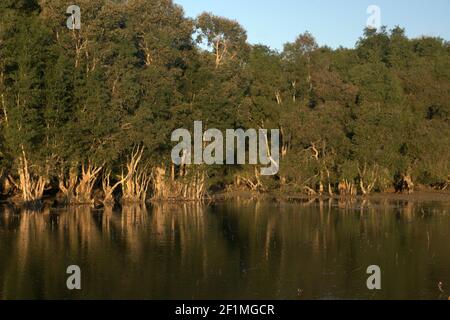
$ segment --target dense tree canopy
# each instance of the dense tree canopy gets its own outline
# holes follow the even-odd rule
[[[310,33],[305,32],[279,52],[262,45],[248,45],[245,30],[235,21],[205,13],[194,20],[185,17],[182,8],[167,0],[134,0],[122,1],[78,0],[82,13],[81,30],[69,30],[66,25],[67,2],[60,0],[3,0],[0,4],[0,161],[2,178],[20,175],[20,157],[26,156],[35,175],[45,176],[48,185],[56,184],[72,167],[90,162],[119,174],[130,153],[138,146],[144,146],[144,157],[150,166],[170,167],[171,132],[178,128],[192,128],[194,120],[202,120],[207,128],[278,128],[282,134],[282,160],[278,176],[263,179],[255,175],[253,166],[213,167],[205,169],[210,187],[226,188],[242,178],[245,186],[265,190],[288,190],[312,193],[338,192],[344,184],[357,186],[363,194],[374,190],[383,191],[392,187],[405,175],[420,184],[441,188],[448,186],[450,171],[450,43],[442,39],[427,37],[408,39],[403,29],[366,30],[354,49],[320,47]]]

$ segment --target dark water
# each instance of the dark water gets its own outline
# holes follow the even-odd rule
[[[46,209],[39,213],[23,211],[17,212],[5,207],[0,209],[0,299],[64,299],[68,298],[135,299],[448,299],[450,284],[450,206],[437,203],[389,202],[341,203],[336,202],[286,203],[263,202],[247,199],[211,205],[185,204],[158,204],[146,208],[132,207],[115,210],[98,211],[82,207],[60,210]],[[82,291],[68,291],[66,285],[66,268],[70,265],[79,265],[82,271]],[[382,272],[382,290],[375,292],[367,290],[367,268],[371,265],[380,265]],[[444,284],[444,294],[437,288],[440,281]]]

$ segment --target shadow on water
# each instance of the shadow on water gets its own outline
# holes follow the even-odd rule
[[[238,198],[232,201],[203,205],[199,203],[159,203],[148,206],[129,206],[118,209],[107,207],[102,210],[94,210],[89,207],[76,207],[60,210],[45,208],[41,212],[17,211],[8,207],[0,207],[0,299],[64,299],[68,298],[137,299],[446,299],[450,295],[445,291],[450,285],[450,215],[449,208],[439,203],[420,203],[399,201],[305,200],[294,202],[269,202],[246,198]],[[66,268],[70,265],[79,265],[82,271],[82,291],[69,291],[66,287]],[[374,292],[367,289],[367,268],[371,265],[380,265],[382,272],[382,290]],[[444,293],[438,289],[438,282],[444,283]]]

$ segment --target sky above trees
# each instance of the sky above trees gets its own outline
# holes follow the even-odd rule
[[[294,40],[300,32],[309,31],[314,35],[320,45],[327,45],[335,48],[341,45],[345,47],[353,47],[360,36],[369,15],[365,12],[369,5],[378,5],[381,9],[381,23],[391,29],[399,25],[407,30],[407,36],[415,38],[422,35],[443,37],[445,39],[450,39],[450,20],[448,16],[450,12],[450,0],[435,0],[431,1],[419,0],[347,0],[343,1],[327,0],[312,1],[296,0],[282,0],[274,1],[262,0],[175,0],[175,2],[183,6],[188,16],[195,17],[204,11],[209,11],[215,14],[238,20],[248,32],[250,43],[261,43],[270,46],[275,49],[282,49],[284,43]]]

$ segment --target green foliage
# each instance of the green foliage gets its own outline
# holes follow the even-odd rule
[[[391,31],[367,29],[354,49],[320,47],[308,31],[278,52],[262,45],[249,46],[244,28],[238,22],[203,12],[194,22],[184,17],[183,9],[168,0],[139,0],[119,1],[79,0],[82,11],[82,30],[70,30],[65,26],[67,2],[60,0],[3,0],[0,5],[0,164],[9,170],[23,149],[34,163],[43,167],[52,162],[49,174],[55,177],[74,163],[92,162],[99,165],[105,163],[116,173],[120,172],[128,154],[137,145],[145,145],[146,159],[153,165],[170,164],[170,134],[177,128],[191,129],[195,120],[202,120],[206,128],[279,128],[282,133],[283,157],[279,176],[264,182],[269,188],[288,187],[301,192],[306,186],[316,190],[321,183],[328,183],[335,189],[341,180],[357,183],[360,169],[364,166],[375,168],[378,175],[377,190],[391,187],[396,176],[410,172],[417,182],[434,186],[444,185],[450,173],[450,44],[439,38],[408,39],[400,26]],[[207,168],[211,184],[222,189],[234,181],[233,176],[243,173],[253,175],[254,167],[219,167]]]

